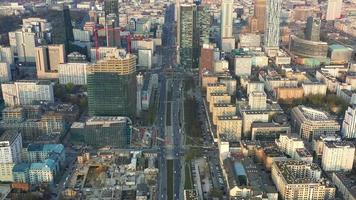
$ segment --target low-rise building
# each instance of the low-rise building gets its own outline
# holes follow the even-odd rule
[[[291,132],[291,128],[289,124],[282,124],[270,122],[254,122],[253,124],[252,122],[251,135],[251,140],[252,140],[272,141],[279,138],[281,134],[287,134]]]
[[[297,199],[301,200],[318,199],[327,199],[329,200],[334,199],[335,195],[336,188],[327,184],[325,181],[322,181],[321,173],[321,169],[317,165],[313,163],[308,163],[304,161],[287,160],[285,161],[277,161],[273,163],[271,173],[272,179],[278,190],[283,200],[290,200]]]
[[[303,140],[299,139],[296,135],[292,135],[292,134],[290,135],[280,135],[280,137],[276,142],[279,148],[285,153],[290,156],[294,159],[296,159],[296,154],[297,154],[296,150],[302,148],[304,148],[304,144]]]
[[[206,98],[207,102],[211,103],[210,102],[211,98],[211,93],[222,92],[227,92],[227,86],[225,84],[221,83],[211,83],[207,85],[206,92]]]
[[[236,138],[236,139],[240,140],[242,135],[242,121],[241,117],[237,116],[218,116],[217,125],[217,134],[218,136],[222,134],[229,135]]]
[[[344,200],[355,200],[356,198],[356,188],[355,184],[356,180],[354,176],[351,176],[348,174],[338,172],[334,172],[332,176],[332,180],[335,185],[340,193],[343,195]]]
[[[98,147],[110,146],[122,148],[127,148],[131,145],[132,124],[131,120],[127,117],[97,117],[90,117],[86,122],[76,122],[72,124],[71,129],[71,137],[73,141],[88,144],[86,145],[100,146]]]
[[[273,185],[269,178],[267,173],[260,169],[260,167],[254,163],[251,159],[247,158],[240,160],[234,160],[231,158],[227,158],[229,159],[224,160],[224,169],[223,171],[227,181],[227,187],[230,198],[243,199],[253,199],[258,198],[261,196],[266,196],[270,200],[278,200],[278,193],[276,189]]]
[[[5,83],[1,84],[3,98],[5,102],[5,105],[10,106],[31,105],[43,101],[50,102],[54,103],[54,97],[53,86],[51,82],[47,81],[20,81],[16,82],[10,83]]]
[[[346,138],[350,139],[352,138],[356,138],[356,104],[353,105],[348,107],[349,108],[345,111],[344,120],[343,120],[341,132],[343,137]]]
[[[261,111],[244,111],[246,112],[242,112],[243,126],[243,137],[248,138],[252,137],[251,136],[251,132],[252,124],[255,122],[268,122],[269,117],[268,113]]]
[[[59,83],[62,84],[66,84],[71,83],[75,85],[86,85],[87,83],[87,71],[88,63],[66,63],[64,64],[60,64],[58,67],[59,79]]]
[[[291,123],[294,128],[295,132],[300,135],[304,139],[310,141],[315,137],[321,134],[331,134],[335,133],[340,130],[340,124],[333,118],[327,113],[322,111],[307,107],[300,105],[293,108],[291,112]]]

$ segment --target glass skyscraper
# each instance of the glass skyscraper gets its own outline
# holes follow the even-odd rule
[[[210,17],[210,15],[206,7],[193,4],[187,5],[181,5],[179,11],[180,11],[179,20],[179,42],[180,48],[179,52],[180,56],[180,63],[183,68],[196,68],[198,67],[200,52],[200,48],[204,42],[208,43],[209,41]]]
[[[124,55],[116,55],[118,56],[111,55],[88,68],[87,83],[88,81],[88,98],[89,114],[93,116],[127,116],[131,117],[135,116],[136,112],[136,73],[135,75],[136,57],[132,54],[128,54]]]

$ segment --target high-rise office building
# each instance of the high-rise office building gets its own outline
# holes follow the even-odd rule
[[[112,14],[112,13],[116,15],[117,16],[119,16],[118,4],[118,0],[104,0],[104,10],[106,17],[108,14]]]
[[[257,0],[255,1],[254,16],[256,17],[257,21],[257,29],[259,32],[263,32],[265,31],[265,27],[266,9],[266,0]]]
[[[50,79],[57,78],[58,76],[58,68],[59,64],[65,63],[65,48],[63,44],[58,44],[60,45],[52,45],[36,47],[35,50],[36,61],[36,65],[37,77],[40,79]]]
[[[343,122],[341,131],[344,138],[356,138],[356,105],[351,105],[353,106],[349,106],[347,110],[346,109],[345,114],[344,121]]]
[[[339,142],[327,142],[324,144],[322,158],[322,164],[321,162],[322,168],[326,171],[351,171],[353,166],[353,162],[355,153],[355,147],[351,142],[341,141]]]
[[[305,32],[305,39],[307,40],[316,41],[320,41],[320,29],[321,23],[320,19],[315,19],[315,18],[311,16],[307,18],[307,22]]]
[[[233,0],[223,0],[221,6],[221,20],[220,37],[223,38],[228,38],[232,37],[233,27]]]
[[[280,17],[282,6],[282,0],[267,0],[266,11],[265,26],[264,39],[264,43],[265,51],[270,55],[275,55],[279,47],[280,31]]]
[[[87,75],[88,95],[89,114],[95,116],[135,116],[136,110],[136,68],[136,56],[132,54],[122,54],[115,56],[111,55],[88,67]]]
[[[53,43],[56,44],[64,44],[66,53],[70,53],[70,42],[75,40],[74,39],[73,28],[70,13],[68,6],[64,5],[60,5],[55,7],[50,11],[57,15],[58,17],[55,24],[54,22],[52,25],[53,35]]]
[[[326,20],[336,20],[334,19],[340,18],[341,14],[342,6],[342,0],[328,0],[327,5]]]
[[[199,39],[195,37],[197,36],[196,29],[196,6],[194,5],[189,5],[185,4],[187,5],[181,5],[179,10],[180,10],[179,20],[180,26],[179,34],[180,42],[179,41],[180,47],[179,51],[180,57],[180,63],[183,68],[193,68],[197,67],[198,63],[198,58],[196,57],[198,54],[197,48],[199,47]]]
[[[121,46],[120,37],[120,30],[118,18],[114,13],[111,13],[106,16],[105,26],[106,30],[106,38],[107,46],[110,47],[119,47]]]
[[[196,34],[200,34],[196,37],[199,38],[200,38],[200,46],[201,48],[203,44],[208,44],[209,42],[210,27],[211,25],[210,14],[207,6],[203,6],[199,5],[198,7],[197,5],[197,28],[200,30],[196,31]]]

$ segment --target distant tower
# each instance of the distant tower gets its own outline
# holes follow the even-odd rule
[[[74,41],[73,29],[72,24],[70,13],[68,6],[62,5],[60,6],[55,8],[50,12],[57,12],[58,17],[58,21],[59,23],[52,27],[53,32],[54,34],[53,39],[53,43],[56,44],[64,44],[66,53],[70,53],[71,52],[69,48],[70,44],[70,41]]]
[[[193,68],[194,64],[193,48],[194,49],[195,48],[195,44],[199,41],[193,40],[195,39],[199,39],[194,37],[198,34],[196,34],[195,20],[196,6],[194,5],[181,5],[179,9],[180,13],[179,14],[179,20],[180,26],[179,24],[180,29],[179,33],[180,33],[179,37],[180,41],[179,40],[180,49],[179,47],[180,64],[181,64],[183,68]]]
[[[342,1],[343,0],[328,0],[327,8],[326,19],[327,20],[334,20],[341,17]]]
[[[272,56],[276,54],[276,50],[278,51],[279,46],[280,30],[280,17],[282,4],[282,0],[267,0],[266,15],[265,24],[264,43],[264,47],[267,53]]]
[[[254,11],[255,13],[254,15],[257,19],[257,27],[258,31],[262,33],[263,32],[265,31],[265,27],[266,9],[266,0],[256,0],[255,3],[255,7]]]
[[[109,15],[109,14],[113,13],[117,16],[119,16],[118,7],[118,0],[104,0],[104,8],[105,16]]]
[[[106,16],[106,18],[105,27],[106,25],[106,36],[107,46],[110,47],[119,47],[121,46],[120,41],[120,37],[119,22],[117,16],[113,13],[112,13]]]
[[[233,16],[233,0],[222,0],[221,11],[221,34],[221,38],[228,38],[232,37],[233,24],[232,20]]]
[[[320,41],[320,29],[321,23],[320,19],[315,19],[311,16],[307,18],[307,22],[305,32],[305,39],[307,40],[316,41]]]

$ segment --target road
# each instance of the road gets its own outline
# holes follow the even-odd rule
[[[174,37],[174,10],[174,6],[172,5],[166,8],[165,13],[165,23],[163,29],[162,44],[163,42],[162,53],[162,68],[158,71],[160,83],[159,88],[159,102],[158,106],[157,119],[155,125],[157,127],[158,133],[160,138],[165,139],[166,113],[166,95],[167,89],[166,87],[167,83],[167,79],[165,74],[164,69],[175,65],[174,56],[175,58]],[[159,160],[159,199],[165,200],[169,198],[167,198],[167,167],[166,154],[167,156],[166,147],[166,143],[160,141],[159,145],[161,154],[160,153]]]

